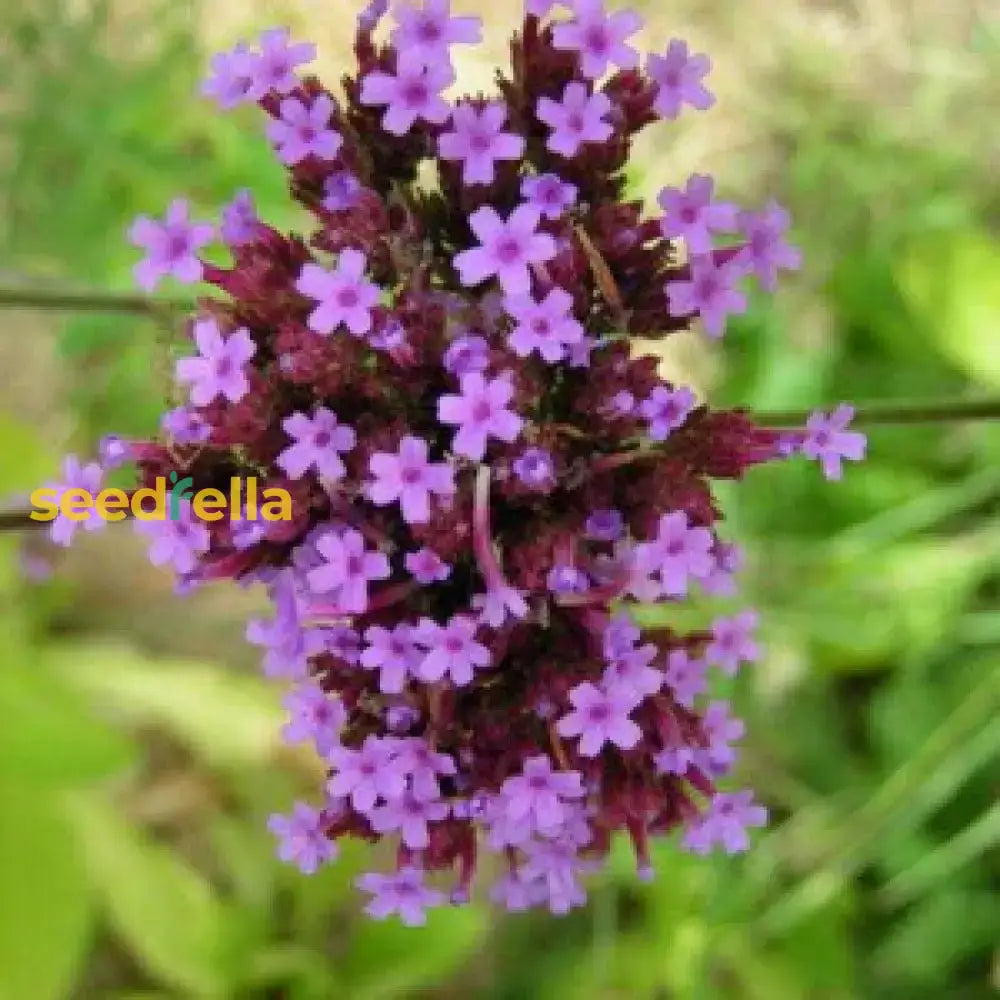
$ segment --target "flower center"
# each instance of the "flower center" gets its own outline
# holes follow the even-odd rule
[[[455,636],[449,636],[445,641],[445,647],[448,652],[452,654],[456,654],[462,651],[463,645],[462,640]]]
[[[337,293],[337,303],[343,308],[348,309],[355,308],[359,302],[358,292],[353,288],[344,288]]]
[[[300,137],[303,142],[308,143],[312,143],[316,140],[317,132],[314,126],[310,125],[305,125],[300,128]]]
[[[480,400],[473,405],[472,412],[473,420],[477,422],[486,422],[491,418],[492,410],[488,401],[484,400]]]
[[[346,566],[349,575],[354,576],[359,576],[362,574],[363,566],[361,556],[353,555],[347,559]]]
[[[551,332],[550,326],[547,320],[543,318],[537,318],[532,321],[531,326],[532,332],[539,337],[547,337]]]
[[[498,243],[496,247],[496,255],[502,264],[512,264],[518,261],[522,255],[522,251],[519,241],[512,237],[504,237]]]
[[[233,366],[230,358],[222,358],[217,361],[216,366],[216,373],[219,378],[226,378],[231,374]]]
[[[610,710],[606,704],[601,703],[595,705],[590,708],[588,714],[589,718],[592,723],[605,723],[610,717]]]
[[[484,133],[475,132],[470,135],[469,144],[472,151],[478,153],[485,153],[491,148],[492,142],[492,137]]]
[[[428,89],[424,81],[409,81],[403,89],[402,97],[406,105],[411,108],[415,108],[423,106],[427,102],[429,94]]]
[[[417,25],[417,29],[416,33],[419,39],[424,42],[436,42],[440,40],[442,36],[441,28],[438,22],[429,18],[425,18],[420,20]]]
[[[315,434],[314,439],[314,446],[319,449],[327,448],[331,443],[331,435],[328,431],[322,430]]]
[[[591,52],[602,55],[606,54],[610,48],[610,39],[607,32],[603,26],[598,25],[594,25],[585,32],[584,39],[585,45]]]
[[[410,467],[404,467],[402,471],[401,477],[404,483],[408,485],[413,485],[420,482],[422,478],[422,471],[418,467],[412,466]]]
[[[568,117],[566,123],[568,129],[575,132],[582,132],[584,129],[584,119],[581,113],[573,112]]]
[[[680,214],[681,221],[688,225],[693,224],[698,221],[698,210],[688,204],[681,209]]]
[[[529,787],[535,791],[542,791],[546,789],[547,783],[544,777],[535,775],[529,779]]]
[[[168,252],[170,257],[175,259],[186,256],[189,252],[189,243],[187,233],[182,232],[171,235],[168,246]]]

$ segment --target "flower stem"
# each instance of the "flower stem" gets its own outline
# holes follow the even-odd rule
[[[103,290],[90,290],[56,287],[47,288],[41,287],[0,286],[0,308],[17,308],[47,311],[82,312],[161,316],[165,314],[194,310],[195,304],[193,300],[174,298],[157,298],[136,294]]]
[[[852,423],[858,425],[879,425],[937,423],[992,420],[1000,419],[1000,397],[986,397],[978,399],[945,401],[940,403],[932,402],[893,403],[864,405],[857,407]],[[812,411],[752,412],[755,422],[762,425],[777,427],[798,427],[803,425]]]

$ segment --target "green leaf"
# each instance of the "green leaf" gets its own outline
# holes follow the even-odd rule
[[[93,904],[84,864],[58,799],[36,788],[4,781],[0,783],[0,975],[0,1000],[56,1000],[68,996],[89,948],[93,927]]]
[[[476,905],[461,907],[442,907],[428,911],[428,924],[422,928],[409,928],[391,918],[383,922],[369,920],[359,923],[351,938],[350,945],[339,969],[350,995],[372,1000],[419,995],[423,989],[443,981],[483,943],[487,929],[486,913]]]
[[[122,819],[110,806],[97,797],[78,795],[73,800],[71,814],[83,846],[91,876],[114,930],[150,975],[166,985],[181,988],[198,997],[220,997],[228,995],[229,963],[225,946],[226,908],[214,895],[209,883],[168,849],[153,842]]]
[[[126,738],[105,723],[63,683],[61,677],[42,662],[21,663],[8,651],[8,658],[0,675],[0,715],[5,720],[0,729],[0,777],[23,779],[37,784],[70,786],[94,781],[129,767],[134,758],[134,749]]]
[[[963,230],[914,246],[899,262],[898,273],[899,284],[912,309],[932,335],[939,351],[975,382],[1000,388],[1000,353],[996,345],[996,318],[1000,313],[1000,251],[995,240],[984,233]]]
[[[278,698],[259,678],[242,676],[216,666],[184,661],[151,659],[123,644],[96,644],[58,654],[59,669],[65,682],[105,704],[133,724],[159,725],[187,743],[202,760],[222,766],[242,768],[247,765],[270,763],[281,746],[279,736],[282,719]]]

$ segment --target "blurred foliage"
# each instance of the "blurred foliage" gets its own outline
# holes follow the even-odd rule
[[[323,997],[661,998],[978,1000],[998,990],[1000,685],[999,430],[996,426],[873,429],[870,460],[833,487],[799,464],[762,469],[723,497],[731,534],[750,549],[746,596],[763,610],[768,659],[740,684],[737,701],[750,727],[742,774],[771,806],[775,822],[745,858],[693,859],[665,843],[656,849],[657,882],[642,886],[621,843],[587,910],[558,921],[542,914],[505,919],[481,904],[433,914],[425,931],[358,919],[352,884],[368,850],[348,844],[338,864],[309,880],[274,861],[265,818],[315,781],[315,764],[279,746],[276,692],[231,665],[155,654],[143,643],[89,627],[81,609],[101,582],[87,577],[35,585],[20,574],[18,542],[0,537],[0,1000]],[[889,102],[852,100],[828,84],[838,68],[814,38],[773,68],[751,126],[775,161],[768,187],[792,207],[809,268],[729,332],[717,400],[775,409],[869,399],[955,396],[1000,387],[998,206],[994,164],[964,78],[929,73],[904,115]],[[1,11],[0,268],[6,273],[127,289],[134,255],[122,235],[135,213],[156,214],[179,191],[210,215],[240,186],[249,185],[267,217],[294,226],[276,167],[253,114],[215,115],[192,95],[204,58],[194,40],[192,4],[32,1]],[[68,319],[58,333],[77,445],[111,430],[138,434],[156,425],[172,334],[144,320],[91,316]],[[13,402],[0,413],[0,497],[29,489],[53,469],[58,450],[20,417]],[[966,56],[986,80],[998,78],[997,38],[984,30]],[[161,610],[183,629],[187,612],[178,601]]]

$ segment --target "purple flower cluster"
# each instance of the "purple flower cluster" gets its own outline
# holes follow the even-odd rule
[[[256,101],[305,222],[287,235],[257,217],[251,194],[242,190],[224,211],[219,232],[232,258],[224,268],[197,257],[216,232],[175,200],[162,223],[140,218],[130,236],[147,253],[135,276],[146,289],[167,275],[216,287],[188,328],[197,353],[176,365],[190,403],[165,415],[162,439],[107,448],[106,466],[134,460],[141,486],[175,472],[199,489],[243,475],[289,491],[292,517],[259,529],[233,519],[201,524],[185,503],[179,521],[141,522],[154,563],[172,565],[186,588],[220,577],[266,588],[274,615],[250,622],[246,637],[264,650],[264,673],[289,682],[284,740],[311,744],[327,766],[322,801],[270,819],[280,857],[308,873],[335,859],[341,836],[395,843],[396,871],[360,877],[370,916],[423,924],[427,908],[468,900],[480,850],[497,851],[508,866],[490,896],[513,911],[541,905],[558,915],[585,903],[584,875],[601,865],[618,830],[632,839],[640,878],[650,878],[649,839],[677,832],[688,851],[742,851],[767,814],[748,791],[723,791],[744,728],[723,700],[706,701],[712,669],[728,677],[759,656],[752,610],[717,619],[707,630],[639,629],[626,612],[634,601],[674,604],[698,593],[732,596],[741,553],[720,535],[712,480],[737,480],[758,464],[799,454],[817,461],[830,479],[865,452],[847,406],[788,431],[758,425],[745,410],[713,410],[684,386],[668,384],[631,342],[701,324],[714,337],[746,306],[745,281],[773,290],[779,271],[800,266],[780,206],[747,213],[718,198],[707,174],[662,190],[658,219],[624,198],[622,178],[637,131],[711,105],[708,59],[677,39],[644,62],[633,45],[641,19],[596,0],[574,0],[549,24],[553,3],[531,0],[495,95],[444,96],[455,79],[451,48],[480,40],[479,19],[452,13],[448,0],[400,2],[385,45],[372,38],[388,7],[377,0],[361,15],[342,102],[300,69],[316,52],[279,29],[214,58],[203,91],[223,108]],[[59,489],[98,487],[104,468],[69,459]],[[77,523],[62,518],[52,536],[67,543]],[[451,876],[447,894],[426,884]]]

